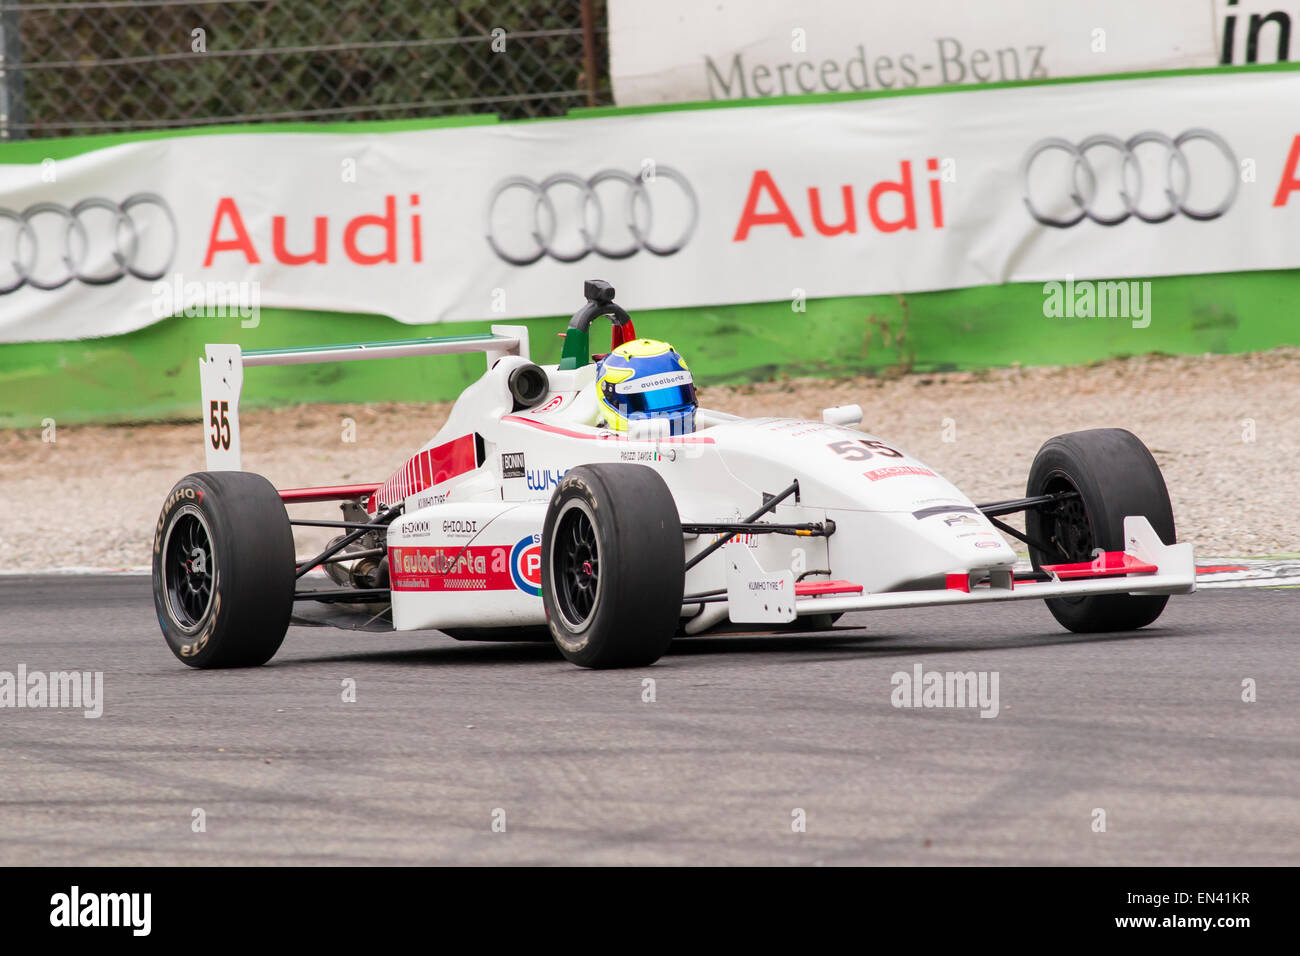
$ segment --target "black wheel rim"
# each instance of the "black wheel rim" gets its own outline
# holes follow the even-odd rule
[[[169,611],[175,622],[184,630],[191,631],[197,628],[206,617],[212,602],[214,569],[211,542],[207,527],[198,513],[193,511],[182,511],[172,523],[163,557],[165,581]]]
[[[1048,479],[1043,493],[1075,492],[1074,496],[1068,498],[1041,512],[1042,529],[1048,542],[1055,547],[1056,553],[1038,554],[1034,563],[1036,568],[1044,564],[1085,562],[1092,559],[1095,546],[1095,538],[1085,505],[1074,484],[1064,475],[1058,473]],[[1062,597],[1052,599],[1073,605],[1088,599],[1084,596]]]
[[[1092,526],[1082,499],[1071,481],[1063,476],[1059,476],[1049,484],[1049,493],[1060,492],[1076,492],[1073,496],[1057,503],[1050,513],[1048,523],[1049,539],[1063,554],[1066,561],[1079,562],[1091,560],[1096,546]]]
[[[552,586],[557,605],[568,627],[576,631],[584,627],[594,611],[599,591],[599,548],[594,526],[587,512],[580,506],[574,505],[567,509],[557,521],[552,556]]]

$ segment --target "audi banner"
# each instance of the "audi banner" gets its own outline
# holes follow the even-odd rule
[[[409,323],[561,315],[580,305],[582,279],[610,279],[629,308],[678,307],[930,290],[1010,282],[1300,268],[1300,71],[1111,80],[800,105],[756,106],[388,133],[326,134],[248,133],[138,141],[43,164],[0,166],[0,341],[69,339],[125,333],[197,306],[248,305],[382,313]]]
[[[609,0],[611,80],[616,103],[630,105],[861,91],[882,91],[951,84],[968,84],[1215,66],[1218,49],[1214,0],[1091,0],[1087,3],[1027,3],[1022,0],[938,0],[908,5],[888,0],[734,0],[658,0]]]

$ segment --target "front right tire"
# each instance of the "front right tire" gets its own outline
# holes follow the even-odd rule
[[[1031,509],[1025,513],[1027,537],[1052,546],[1049,552],[1030,546],[1030,556],[1035,571],[1045,564],[1092,561],[1095,551],[1124,551],[1124,517],[1145,516],[1165,544],[1175,544],[1175,529],[1171,503],[1161,471],[1147,447],[1131,431],[1111,428],[1072,432],[1049,439],[1038,452],[1030,471],[1026,493],[1029,497],[1057,492],[1077,492],[1077,496],[1048,509]],[[1085,633],[1132,630],[1148,625],[1158,618],[1167,603],[1168,595],[1109,594],[1045,599],[1046,605],[1058,622],[1071,631]]]

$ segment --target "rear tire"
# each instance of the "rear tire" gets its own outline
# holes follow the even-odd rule
[[[1060,547],[1064,552],[1044,552],[1030,546],[1030,557],[1036,571],[1044,564],[1091,561],[1095,550],[1124,551],[1123,519],[1127,516],[1145,516],[1165,544],[1175,544],[1175,530],[1170,497],[1158,466],[1146,446],[1130,431],[1112,428],[1072,432],[1049,439],[1038,452],[1030,471],[1026,494],[1031,497],[1058,491],[1077,491],[1080,498],[1064,503],[1053,510],[1031,509],[1025,513],[1028,537]],[[1161,615],[1169,596],[1116,594],[1045,599],[1046,605],[1058,622],[1073,632],[1086,633],[1131,630],[1148,625]]]
[[[578,466],[563,477],[549,504],[542,535],[542,591],[550,635],[565,658],[585,668],[647,667],[665,653],[679,625],[684,585],[684,548],[680,519],[674,499],[662,477],[650,467],[613,463]]]
[[[202,472],[186,476],[175,485],[164,504],[156,529],[152,573],[156,611],[167,645],[181,661],[195,668],[243,667],[264,664],[278,651],[288,628],[295,586],[295,555],[292,529],[281,497],[265,477],[247,472]]]

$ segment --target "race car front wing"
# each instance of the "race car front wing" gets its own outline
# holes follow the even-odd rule
[[[726,544],[727,572],[726,598],[732,623],[787,623],[801,616],[831,614],[853,611],[1106,594],[1182,594],[1195,592],[1195,566],[1192,546],[1187,543],[1165,545],[1145,517],[1131,516],[1124,518],[1125,551],[1098,553],[1091,563],[1044,565],[1034,580],[1023,580],[1010,568],[993,568],[985,572],[947,574],[945,588],[869,593],[848,581],[796,583],[792,571],[765,572],[747,548],[737,543]]]

